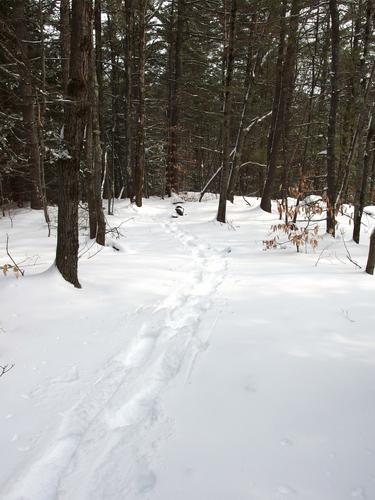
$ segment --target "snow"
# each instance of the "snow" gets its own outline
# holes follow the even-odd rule
[[[366,206],[364,209],[364,213],[370,216],[375,216],[375,206],[371,206],[373,205],[369,206]]]
[[[321,196],[313,195],[308,195],[302,200],[301,205],[309,205],[320,202],[322,200]]]
[[[374,304],[375,280],[349,262],[343,238],[353,260],[364,268],[373,218],[366,217],[360,245],[353,244],[348,216],[340,218],[339,238],[323,237],[316,252],[298,253],[292,248],[264,251],[262,243],[279,216],[261,211],[255,198],[250,199],[251,208],[239,197],[228,208],[229,224],[216,223],[217,198],[209,194],[201,204],[191,192],[184,200],[185,216],[175,219],[172,200],[149,199],[140,210],[125,201],[116,201],[115,216],[106,216],[112,228],[120,226],[121,239],[113,232],[103,250],[81,234],[80,280],[83,287],[80,291],[64,282],[53,266],[56,229],[48,239],[42,213],[21,208],[0,219],[0,265],[10,262],[5,251],[6,232],[12,257],[25,268],[25,277],[1,276],[0,365],[15,363],[13,368],[0,378],[0,498],[38,500],[148,499],[153,500],[273,500],[291,498],[302,500],[375,499],[375,361]]]

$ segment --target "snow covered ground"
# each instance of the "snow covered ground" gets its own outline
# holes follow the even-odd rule
[[[115,215],[107,218],[112,228],[120,225],[121,238],[110,235],[112,245],[101,250],[82,236],[80,271],[81,291],[66,284],[52,267],[56,236],[48,238],[42,214],[21,208],[0,219],[0,266],[10,261],[5,252],[6,232],[13,259],[24,262],[25,277],[17,279],[11,272],[0,280],[0,365],[14,363],[14,367],[0,379],[0,498],[6,500],[90,500],[101,499],[142,500],[276,500],[280,499],[325,500],[375,499],[375,280],[348,261],[343,237],[352,259],[364,268],[372,217],[365,217],[361,245],[352,244],[348,217],[341,218],[337,240],[323,236],[316,251],[297,254],[293,248],[264,251],[262,243],[278,216],[263,213],[253,198],[251,208],[239,197],[228,207],[230,223],[223,226],[214,221],[218,202],[213,197],[204,203],[186,202],[184,218],[172,219],[173,207],[169,200],[150,199],[141,210],[117,201]]]

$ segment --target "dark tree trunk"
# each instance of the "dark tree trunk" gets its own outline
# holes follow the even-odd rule
[[[109,215],[113,215],[115,191],[115,160],[117,151],[118,135],[118,121],[117,105],[119,97],[119,74],[116,56],[116,38],[114,20],[114,16],[112,12],[108,14],[108,27],[111,65],[110,72],[111,76],[110,80],[111,90],[111,147],[109,156],[109,160],[107,164],[106,181],[107,209]]]
[[[90,239],[95,239],[97,232],[97,220],[95,204],[94,189],[94,164],[93,141],[93,131],[92,108],[90,107],[88,114],[88,120],[86,129],[85,156],[86,163],[84,173],[85,185],[89,217],[89,231]],[[91,96],[91,87],[90,89],[90,98]],[[90,71],[90,78],[92,75]]]
[[[295,83],[295,78],[297,58],[298,31],[299,23],[299,18],[301,6],[301,0],[293,0],[291,8],[291,16],[289,24],[289,31],[285,62],[285,66],[283,70],[283,87],[281,96],[282,98],[282,114],[283,118],[282,129],[282,147],[283,167],[282,190],[282,194],[286,209],[285,214],[287,224],[288,222],[288,195],[290,172],[290,167],[293,163],[296,152],[296,148],[292,152],[290,143],[291,113]]]
[[[125,111],[125,138],[124,159],[126,171],[127,183],[127,194],[131,199],[134,195],[134,179],[132,173],[132,120],[132,79],[133,57],[133,46],[134,12],[133,0],[125,0]]]
[[[276,66],[276,81],[274,90],[274,94],[270,129],[268,138],[267,159],[267,170],[266,181],[264,185],[260,207],[264,210],[271,213],[271,202],[276,175],[277,148],[281,135],[281,130],[278,124],[281,118],[281,103],[280,103],[282,88],[283,68],[285,47],[286,25],[285,19],[287,2],[283,0],[280,6],[280,31],[278,49],[278,54]]]
[[[370,243],[369,250],[368,259],[366,269],[366,273],[372,275],[374,274],[375,260],[375,228],[372,232],[370,239]]]
[[[177,0],[177,15],[174,14],[174,2],[172,2],[171,21],[171,37],[169,50],[170,54],[169,73],[168,78],[169,82],[168,125],[168,151],[166,181],[166,195],[171,196],[172,192],[178,192],[178,137],[179,115],[179,102],[178,104],[180,82],[182,70],[181,58],[181,54],[183,35],[183,20],[185,4],[185,0]]]
[[[297,45],[300,5],[300,0],[293,0],[291,10],[288,32],[288,37],[285,58],[283,56],[285,41],[285,23],[286,7],[285,2],[281,8],[281,29],[278,60],[278,79],[276,84],[269,139],[268,151],[267,174],[261,201],[261,208],[266,211],[271,213],[271,203],[276,177],[277,162],[281,140],[284,134],[284,145],[286,142],[286,137],[288,133],[290,109],[292,103],[295,74],[295,69],[297,53]],[[286,174],[284,171],[284,178]]]
[[[138,5],[138,89],[138,108],[137,139],[135,159],[135,202],[138,207],[142,206],[143,189],[144,181],[145,157],[145,146],[144,142],[145,138],[145,132],[144,128],[145,124],[145,24],[147,0],[139,0]]]
[[[25,9],[25,0],[16,0],[14,13],[15,17],[15,29],[17,40],[18,49],[22,63],[20,66],[21,74],[20,92],[22,99],[22,113],[28,153],[31,170],[31,209],[43,209],[43,195],[40,156],[39,133],[39,126],[36,111],[36,104],[37,98],[34,86],[28,45],[30,37],[28,33]]]
[[[344,145],[347,141],[347,135],[351,136],[350,146],[347,152],[344,147],[342,153],[346,159],[344,173],[342,181],[336,197],[337,208],[347,190],[352,172],[352,166],[356,153],[359,158],[363,158],[363,148],[364,144],[362,140],[366,121],[366,117],[368,110],[368,98],[371,91],[375,65],[373,64],[369,78],[367,78],[368,65],[368,56],[370,40],[372,18],[374,14],[374,5],[373,0],[368,0],[366,11],[366,22],[363,28],[362,45],[362,54],[360,44],[362,19],[363,13],[363,3],[359,3],[357,16],[354,30],[352,56],[354,69],[352,77],[350,101],[347,103],[345,115],[345,124],[350,124],[345,127],[349,131],[343,134],[344,138]],[[356,192],[358,195],[361,179],[361,170],[356,168],[354,173],[356,178]],[[352,124],[356,117],[356,124]],[[362,165],[360,161],[356,165]],[[356,204],[359,198],[355,198]]]
[[[96,239],[98,244],[105,245],[105,233],[106,225],[102,207],[101,190],[101,178],[102,164],[101,133],[99,121],[99,107],[97,73],[95,54],[92,43],[92,35],[90,42],[91,48],[91,53],[89,71],[89,111],[88,122],[86,132],[86,158],[87,162],[85,171],[87,195],[89,211],[89,217],[90,239]]]
[[[39,135],[40,163],[40,176],[41,180],[42,202],[45,220],[48,227],[48,237],[51,234],[50,221],[47,202],[47,198],[45,176],[45,170],[44,166],[45,156],[44,130],[46,107],[47,107],[46,100],[46,61],[45,46],[44,23],[44,18],[42,0],[39,0],[38,10],[40,29],[40,47],[41,85],[42,95],[38,101],[38,117],[39,125],[38,129]]]
[[[64,95],[67,95],[67,90],[69,79],[69,71],[70,49],[70,0],[61,0],[60,7],[60,46],[61,62],[62,86]]]
[[[256,33],[256,14],[254,14],[252,18],[249,40],[246,75],[245,86],[245,91],[241,114],[231,166],[229,180],[227,197],[233,204],[234,198],[234,191],[236,186],[241,165],[240,162],[242,156],[245,139],[245,121],[248,111],[249,104],[251,100],[256,75],[260,68],[263,55],[263,51],[259,48],[256,54],[254,64],[252,61],[253,57],[252,43],[253,45]]]
[[[370,203],[373,204],[375,200],[375,149],[375,140],[373,141],[372,150],[372,161],[370,179],[369,195]]]
[[[102,37],[102,15],[101,0],[95,0],[94,9],[94,17],[95,39],[95,51],[96,71],[97,89],[98,115],[101,134],[102,139],[104,135],[104,131],[103,102],[103,60]]]
[[[98,106],[97,117],[98,117],[100,136],[96,135],[95,138],[100,140],[99,147],[101,149],[100,166],[100,171],[99,178],[101,178],[104,173],[105,167],[105,139],[104,116],[104,101],[103,78],[104,69],[103,62],[102,35],[102,0],[95,0],[94,7],[94,17],[95,39],[96,76],[97,84],[97,100]],[[95,157],[95,162],[99,162],[99,159]],[[96,164],[96,168],[99,169],[99,165]],[[95,146],[94,148],[99,146]]]
[[[65,105],[64,132],[64,150],[58,165],[60,184],[59,188],[57,245],[56,254],[56,265],[65,280],[80,288],[78,277],[78,257],[79,243],[78,220],[79,182],[80,163],[83,149],[84,134],[88,119],[88,71],[90,59],[90,45],[88,41],[90,37],[92,10],[91,0],[72,0],[71,44],[69,79],[66,98],[69,102]]]
[[[367,197],[369,174],[370,166],[369,164],[371,156],[371,151],[373,140],[375,133],[375,105],[373,105],[369,120],[365,147],[362,155],[357,159],[360,164],[354,207],[354,216],[353,239],[358,245],[360,239],[361,221]],[[361,147],[360,151],[364,149]]]
[[[335,201],[336,195],[336,140],[337,118],[339,99],[339,56],[340,34],[340,25],[338,5],[336,0],[329,0],[329,5],[331,20],[331,49],[332,53],[331,70],[331,93],[327,139],[327,223],[326,228],[328,233],[335,237],[336,220],[335,215],[336,205]]]
[[[356,174],[356,188],[354,200],[354,216],[353,239],[358,244],[360,240],[361,220],[367,196],[368,184],[368,178],[370,171],[371,148],[375,132],[375,104],[373,102],[369,117],[367,132],[365,141],[361,136],[358,151]],[[369,51],[369,47],[371,28],[371,20],[375,12],[374,1],[368,0],[366,8],[366,22],[364,27],[362,56],[358,58],[358,85],[360,88],[359,93],[361,97],[360,102],[359,118],[361,123],[360,136],[364,127],[365,117],[363,116],[368,107],[367,102],[369,93],[371,92],[372,82],[375,70],[375,63],[373,62],[370,74],[367,81],[367,59]],[[360,8],[358,16],[360,19],[361,10]]]
[[[95,206],[97,227],[96,238],[97,243],[104,246],[105,245],[106,223],[102,206],[101,185],[102,163],[103,156],[101,144],[101,129],[99,119],[99,114],[97,105],[98,101],[98,94],[97,85],[96,85],[95,92],[96,101],[94,101],[94,106],[92,115],[93,135],[93,174],[94,202]],[[94,84],[96,84],[96,78],[94,77]]]
[[[230,131],[231,119],[232,81],[234,61],[234,51],[235,25],[237,10],[237,0],[231,0],[231,5],[229,25],[229,29],[227,39],[227,47],[224,47],[224,53],[227,53],[226,64],[224,90],[223,121],[223,145],[221,179],[219,204],[218,208],[217,219],[219,222],[226,223],[226,209],[228,186],[230,170]]]

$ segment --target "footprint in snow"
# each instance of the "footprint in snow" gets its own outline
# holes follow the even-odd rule
[[[297,494],[296,490],[295,490],[291,487],[287,485],[282,485],[278,487],[278,492],[283,495],[295,495]]]
[[[138,477],[137,480],[137,487],[138,493],[142,494],[148,492],[154,488],[156,483],[156,476],[153,471],[149,470],[145,469],[147,470],[142,471]]]
[[[244,390],[249,393],[255,393],[257,392],[257,388],[253,385],[251,384],[247,384],[246,386],[245,384]]]
[[[287,438],[285,438],[281,440],[280,443],[283,447],[289,447],[293,446],[293,442],[289,439]]]

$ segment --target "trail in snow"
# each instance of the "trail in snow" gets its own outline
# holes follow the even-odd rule
[[[147,441],[147,430],[157,423],[160,427],[159,440],[168,435],[168,417],[164,415],[161,397],[163,390],[181,371],[183,364],[189,374],[199,353],[206,349],[208,340],[200,336],[199,328],[202,317],[212,304],[216,290],[224,279],[226,270],[226,255],[198,241],[194,236],[179,228],[177,223],[164,223],[162,228],[187,249],[189,266],[194,265],[187,282],[171,293],[149,313],[150,320],[140,326],[129,349],[116,355],[102,370],[90,391],[65,414],[60,427],[54,440],[42,456],[38,458],[6,495],[9,500],[21,499],[46,500],[54,498],[74,500],[112,498],[131,499],[153,488],[157,479],[149,466],[150,458],[157,443]]]

